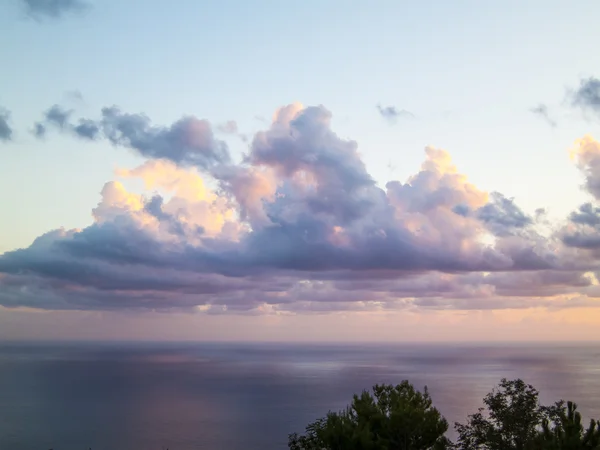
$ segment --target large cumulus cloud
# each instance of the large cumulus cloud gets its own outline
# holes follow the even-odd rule
[[[105,184],[98,204],[92,211],[93,223],[83,230],[54,230],[38,238],[30,247],[0,255],[0,305],[55,309],[189,309],[215,313],[293,313],[315,311],[415,309],[485,309],[597,305],[597,256],[590,245],[574,245],[575,223],[593,227],[594,206],[586,207],[559,232],[545,236],[538,231],[536,218],[522,211],[512,198],[478,189],[459,171],[447,151],[427,146],[421,168],[405,182],[394,180],[381,187],[366,169],[356,142],[340,138],[331,128],[331,114],[324,106],[306,107],[294,103],[278,110],[270,127],[255,134],[242,161],[234,161],[225,142],[216,138],[209,121],[187,116],[168,126],[154,125],[146,115],[126,113],[114,106],[102,109],[98,118],[75,118],[75,113],[56,106],[48,109],[39,125],[47,132],[51,128],[87,140],[101,140],[134,151],[148,159],[141,167],[118,171],[116,179]],[[584,152],[577,162],[594,186],[593,157]],[[140,195],[126,190],[129,178],[141,179],[152,195]]]

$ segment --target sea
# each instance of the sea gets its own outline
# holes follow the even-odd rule
[[[450,423],[449,437],[454,438],[453,423],[462,422],[482,405],[482,398],[504,378],[520,378],[538,388],[542,403],[549,404],[561,399],[574,400],[585,418],[600,418],[600,345],[596,343],[576,344],[296,344],[248,343],[0,343],[0,450],[274,450],[287,448],[288,433],[301,432],[307,424],[331,411],[338,411],[349,403],[353,395],[378,383],[398,383],[406,379],[420,389],[427,385],[435,405]]]

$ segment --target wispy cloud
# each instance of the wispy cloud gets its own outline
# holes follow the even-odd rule
[[[217,126],[217,130],[223,133],[228,134],[237,134],[238,132],[238,126],[236,122],[232,120],[227,121],[227,122],[220,124]]]
[[[408,111],[403,109],[399,109],[393,106],[383,106],[379,103],[376,107],[380,115],[385,119],[392,123],[399,119],[405,118],[406,119],[413,119],[416,117],[412,113]]]
[[[0,107],[0,141],[6,142],[12,140],[13,136],[13,130],[10,124],[11,113],[6,109]]]
[[[58,19],[68,15],[81,14],[89,10],[93,6],[89,2],[82,0],[20,0],[27,14],[31,17],[37,20],[46,19]]]
[[[549,125],[553,128],[556,128],[557,124],[557,122],[550,116],[548,108],[545,104],[540,104],[535,107],[530,109],[531,112],[541,118]]]

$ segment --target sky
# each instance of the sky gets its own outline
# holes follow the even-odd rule
[[[95,340],[426,341],[596,340],[600,338],[600,62],[595,56],[600,37],[598,1],[371,1],[285,2],[114,0],[7,0],[0,7],[0,339]]]

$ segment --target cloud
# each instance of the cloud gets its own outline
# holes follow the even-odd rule
[[[563,242],[568,246],[583,249],[600,251],[600,208],[590,203],[584,203],[579,207],[577,211],[572,212],[569,217],[569,222],[563,231],[562,238]]]
[[[497,192],[493,192],[491,201],[477,210],[476,214],[480,220],[486,224],[495,235],[503,236],[512,235],[518,230],[523,229],[532,224],[533,219],[527,215],[514,203],[514,199],[510,199]]]
[[[585,110],[590,110],[600,115],[600,79],[593,77],[582,79],[578,88],[570,94],[572,106],[580,107]]]
[[[83,94],[78,90],[71,90],[66,92],[65,93],[65,97],[70,100],[77,102],[83,102],[84,100]]]
[[[102,119],[100,125],[107,139],[114,145],[129,147],[146,157],[167,159],[179,164],[206,168],[213,165],[227,163],[230,159],[228,149],[225,143],[215,139],[209,122],[191,116],[182,118],[168,127],[154,126],[146,116],[139,114],[132,114],[122,113],[116,106],[102,109]]]
[[[86,119],[79,119],[78,123],[72,127],[72,131],[78,136],[85,139],[92,140],[96,139],[99,135],[101,131],[100,127],[97,123],[92,120]]]
[[[21,0],[23,6],[26,12],[29,16],[38,20],[45,19],[57,19],[70,14],[81,14],[87,11],[91,8],[91,4],[82,0]]]
[[[117,170],[115,179],[106,183],[92,212],[93,224],[80,230],[51,230],[27,247],[0,255],[0,306],[46,309],[176,309],[214,314],[289,314],[334,311],[438,310],[593,307],[600,291],[594,278],[600,256],[591,244],[576,244],[568,236],[577,236],[578,227],[596,227],[596,205],[585,206],[569,217],[561,231],[543,235],[537,228],[540,215],[530,216],[502,193],[481,191],[459,170],[446,150],[426,146],[422,166],[406,180],[390,180],[382,189],[364,166],[357,142],[339,137],[331,127],[332,115],[325,107],[294,104],[277,109],[269,126],[255,134],[243,159],[235,162],[224,143],[214,137],[210,122],[187,115],[169,125],[155,125],[147,115],[127,113],[114,106],[102,109],[98,118],[77,118],[72,111],[53,106],[44,115],[43,126],[86,140],[101,140],[135,152],[147,159],[139,168]],[[586,138],[572,151],[576,164],[586,177],[589,191],[595,194],[595,140]],[[128,191],[125,181],[134,178],[143,182],[145,194]]]
[[[66,110],[57,103],[44,112],[42,121],[34,123],[33,130],[33,134],[39,139],[45,138],[48,128],[52,127],[63,131],[71,126],[69,122],[73,112],[72,110]]]
[[[539,105],[535,107],[530,109],[531,112],[541,118],[553,128],[556,128],[557,124],[555,120],[551,118],[549,112],[548,107],[544,104],[539,104]]]
[[[247,143],[249,142],[249,134],[241,133],[239,130],[237,122],[233,120],[226,121],[227,122],[216,125],[216,131],[223,134],[238,137],[242,142]]]
[[[46,125],[40,122],[36,122],[33,127],[32,132],[35,137],[39,139],[42,139],[46,137],[47,129]]]
[[[10,122],[11,114],[9,111],[1,107],[0,108],[0,141],[7,142],[12,140],[13,136],[13,131],[9,123]]]
[[[591,136],[587,135],[576,141],[574,146],[570,151],[570,156],[575,162],[576,166],[582,173],[585,179],[583,188],[594,198],[594,202],[587,202],[581,205],[569,215],[568,222],[561,231],[561,237],[564,244],[570,247],[589,250],[596,256],[600,256],[600,207],[596,205],[600,198],[600,143]]]
[[[415,116],[410,112],[406,110],[402,109],[398,109],[393,106],[382,106],[380,103],[376,106],[379,113],[382,117],[390,122],[394,122],[398,119],[413,119]]]
[[[60,128],[60,129],[64,129],[67,125],[70,118],[73,112],[69,110],[65,110],[58,105],[53,105],[50,109],[46,111],[44,115],[47,122]]]
[[[229,163],[230,158],[229,151],[225,142],[215,139],[210,122],[191,116],[183,117],[169,126],[154,126],[148,117],[142,114],[123,113],[117,106],[106,107],[101,110],[101,119],[80,118],[75,122],[71,120],[74,112],[56,104],[44,113],[44,121],[34,124],[34,134],[39,137],[45,137],[48,126],[69,133],[86,140],[104,139],[114,145],[129,148],[145,157],[156,159],[166,159],[182,165],[206,168],[216,165]]]
[[[227,134],[237,134],[238,132],[238,126],[236,122],[232,120],[230,120],[222,124],[218,125],[217,129],[221,132]]]
[[[591,136],[587,135],[576,141],[574,146],[570,151],[571,159],[575,161],[577,168],[581,171],[585,178],[585,182],[584,189],[590,193],[596,200],[600,200],[600,143]]]

